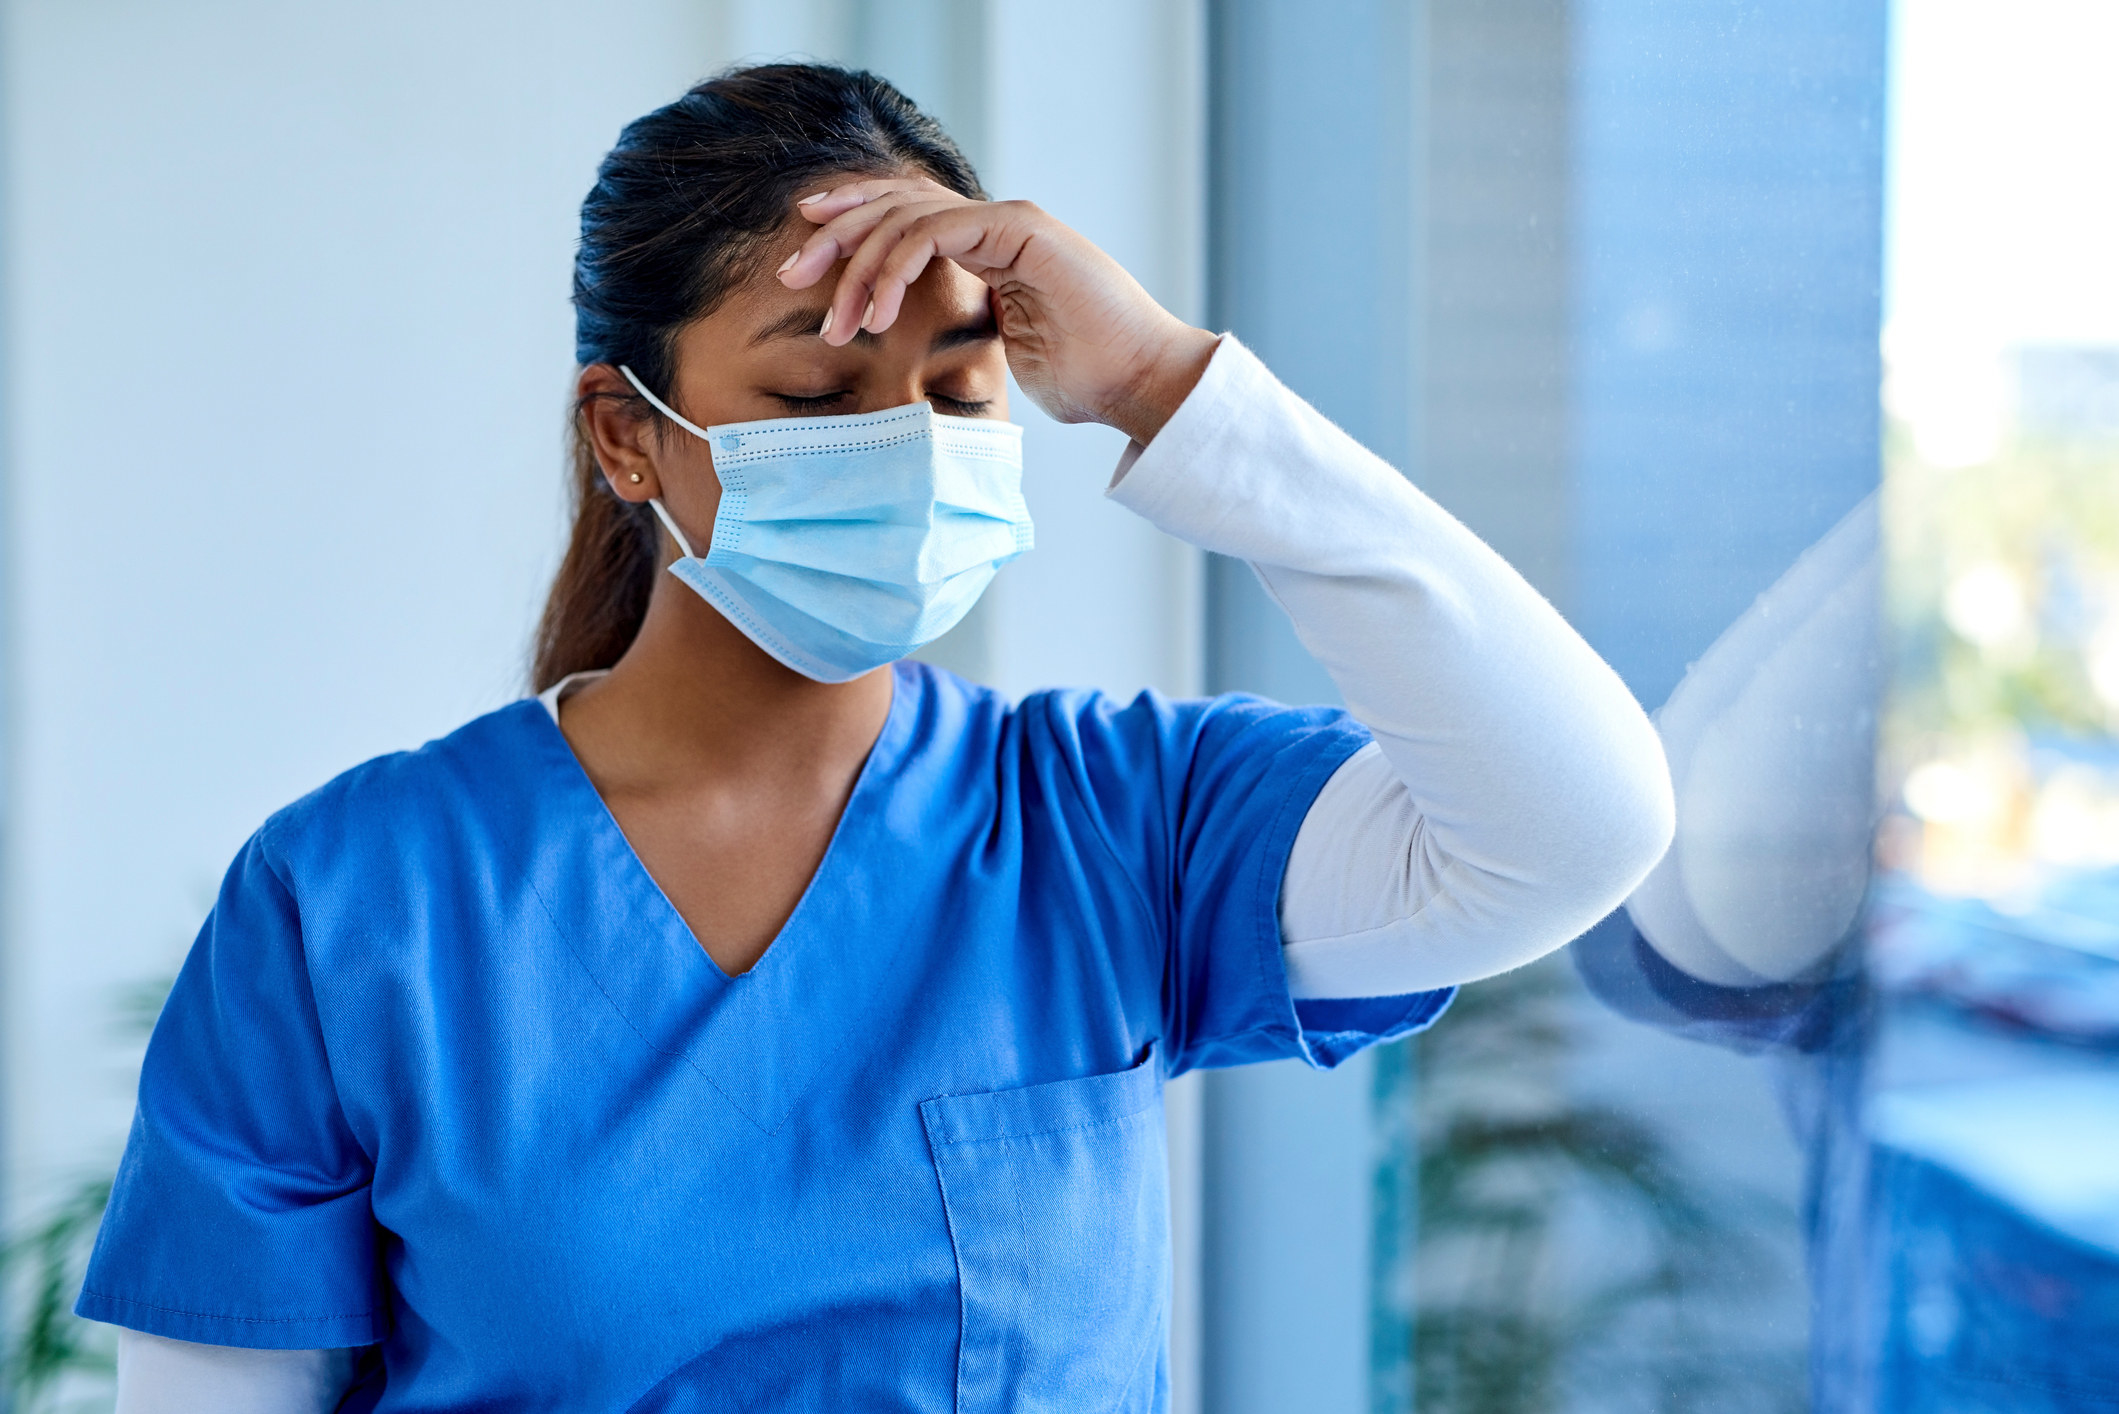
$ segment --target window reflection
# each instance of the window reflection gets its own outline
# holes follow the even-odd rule
[[[2110,185],[2081,181],[2119,126],[2119,103],[2086,57],[2119,41],[2110,7],[2042,0],[2025,6],[1905,5],[1893,13],[1889,264],[1882,322],[1881,486],[1797,552],[1770,550],[1789,504],[1816,506],[1838,482],[1762,431],[1760,385],[1827,422],[1850,372],[1772,343],[1860,305],[1798,229],[1836,177],[1798,138],[1716,148],[1678,125],[1729,57],[1695,30],[1697,88],[1659,88],[1658,61],[1610,42],[1654,27],[1620,4],[1576,11],[1576,342],[1573,559],[1560,595],[1657,713],[1679,800],[1678,842],[1626,908],[1550,963],[1468,989],[1444,1026],[1381,1064],[1376,1407],[1446,1411],[1582,1410],[2063,1411],[2119,1408],[2119,288],[2108,275],[2119,215]],[[1770,186],[1755,165],[1773,151],[1791,219],[1715,268],[1730,291],[1708,333],[1682,287],[1717,204]],[[1595,230],[1606,160],[1628,130],[1597,108],[1629,101],[1674,126],[1632,175],[1691,159],[1698,187],[1677,219],[1637,182],[1629,222]],[[1848,52],[1807,6],[1769,20],[1759,43],[1820,74]],[[1621,484],[1659,508],[1614,510],[1596,460],[1645,425],[1702,455],[1680,468],[1641,437]],[[1688,619],[1735,591],[1755,599],[1687,642]],[[1767,287],[1780,291],[1782,320],[1736,301]],[[1691,360],[1662,382],[1645,370],[1657,357]],[[1823,123],[1824,99],[1777,110]]]

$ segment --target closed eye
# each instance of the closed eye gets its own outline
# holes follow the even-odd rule
[[[839,410],[853,393],[843,390],[819,395],[769,394],[793,415],[825,415]],[[975,417],[984,415],[994,404],[990,399],[972,400],[955,398],[944,394],[929,392],[928,399],[940,411],[953,416]]]
[[[830,412],[850,396],[850,392],[842,390],[818,395],[795,395],[776,393],[769,395],[784,405],[792,415],[816,415]]]

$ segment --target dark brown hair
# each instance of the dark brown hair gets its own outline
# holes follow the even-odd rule
[[[785,221],[793,199],[820,176],[919,171],[965,196],[984,198],[974,170],[947,134],[894,87],[873,74],[814,64],[775,64],[727,70],[625,128],[583,204],[573,287],[579,363],[625,364],[667,402],[677,334],[752,273],[754,258]],[[530,675],[539,692],[572,672],[612,666],[637,636],[652,590],[658,543],[652,510],[613,495],[601,474],[578,404],[572,426],[573,528],[536,633]],[[653,416],[644,399],[628,394],[643,416]]]

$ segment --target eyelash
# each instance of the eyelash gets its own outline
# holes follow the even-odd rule
[[[823,414],[849,394],[844,391],[812,396],[772,394],[795,415]],[[990,400],[962,400],[930,392],[927,399],[950,415],[977,416],[991,406]]]
[[[783,403],[793,414],[823,413],[847,395],[843,391],[813,396],[773,394],[774,398]]]

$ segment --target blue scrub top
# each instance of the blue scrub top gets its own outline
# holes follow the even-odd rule
[[[381,1345],[382,1363],[355,1403],[387,1410],[1160,1410],[1168,1259],[1162,1081],[1189,1068],[1298,1056],[1323,1066],[1432,1020],[1448,994],[1295,1004],[1284,976],[1275,904],[1292,838],[1320,786],[1367,735],[1341,713],[1232,697],[1197,702],[1046,692],[1017,705],[935,669],[904,664],[888,716],[813,883],[761,962],[741,978],[721,973],[647,874],[540,703],[513,703],[420,750],[366,763],[270,819],[239,855],[168,1002],[146,1057],[133,1130],[77,1310],[84,1316],[184,1340],[271,1349]]]

